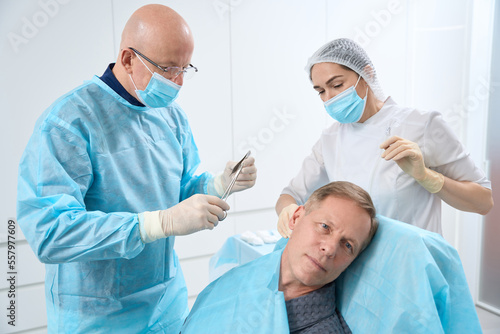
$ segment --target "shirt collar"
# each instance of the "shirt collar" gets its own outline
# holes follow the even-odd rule
[[[115,76],[112,70],[115,64],[116,63],[111,63],[100,78],[104,82],[119,95],[131,104],[135,106],[144,107],[144,105],[128,92],[122,85]]]
[[[335,296],[335,283],[331,282],[318,289],[311,292],[305,295],[286,301],[286,306],[290,331],[291,332],[306,328],[327,318],[335,314],[336,305]]]

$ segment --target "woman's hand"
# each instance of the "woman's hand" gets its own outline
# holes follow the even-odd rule
[[[424,162],[423,156],[418,144],[398,136],[393,136],[381,144],[380,147],[385,150],[381,157],[388,161],[391,160],[395,161],[403,171],[414,178],[418,181],[424,179],[426,174],[426,168]]]
[[[425,167],[423,156],[418,144],[403,138],[397,136],[393,136],[381,144],[380,147],[385,150],[381,157],[387,161],[391,160],[395,161],[404,172],[411,176],[423,187],[431,193],[437,193],[443,188],[444,182],[444,176],[441,174]]]
[[[285,238],[289,238],[292,232],[290,228],[289,229],[289,224],[290,218],[291,218],[298,207],[298,205],[296,204],[291,204],[282,209],[282,210],[279,216],[277,228],[281,236]]]

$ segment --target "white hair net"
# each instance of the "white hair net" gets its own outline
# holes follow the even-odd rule
[[[309,75],[310,79],[312,66],[318,63],[330,62],[345,66],[357,73],[366,81],[378,100],[385,101],[385,96],[377,78],[376,72],[372,63],[364,49],[355,42],[346,38],[340,38],[329,42],[317,50],[309,59],[305,69]]]

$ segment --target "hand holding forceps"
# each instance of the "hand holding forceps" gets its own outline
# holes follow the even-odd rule
[[[234,175],[225,191],[221,197],[222,200],[226,201],[226,200],[229,196],[234,185],[240,173],[243,168],[243,161],[250,156],[251,152],[250,149],[245,155],[233,168],[230,174],[230,175]],[[224,220],[227,216],[227,212],[225,210],[224,212],[224,216],[220,221]]]

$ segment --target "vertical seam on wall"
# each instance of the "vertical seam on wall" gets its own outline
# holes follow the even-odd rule
[[[328,41],[328,0],[325,0],[325,28],[324,43],[326,44]]]
[[[463,53],[466,57],[465,62],[465,66],[462,67],[462,78],[463,76],[461,91],[461,97],[468,96],[470,83],[472,79],[470,75],[470,63],[471,55],[470,48],[472,45],[472,24],[473,20],[474,12],[472,1],[468,0],[467,3],[467,9],[465,13],[465,23],[463,28],[464,32]],[[460,119],[462,120],[460,124],[460,139],[463,144],[467,142],[468,133],[466,125],[464,124],[464,120],[466,121],[464,113],[464,107],[461,107],[459,113],[460,111]],[[464,106],[463,98],[459,101],[461,106]]]
[[[231,144],[232,160],[234,160],[236,154],[234,130],[234,112],[233,79],[232,44],[232,12],[230,9],[228,12],[229,21],[228,19],[229,41],[229,76],[230,108],[230,120]]]
[[[410,76],[408,81],[409,87],[410,97],[410,101],[407,101],[407,103],[410,102],[410,104],[414,106],[416,101],[415,100],[414,90],[415,70],[415,57],[412,51],[417,49],[415,48],[416,42],[416,33],[415,24],[416,20],[414,14],[413,15],[410,7],[415,6],[414,1],[408,0],[408,4],[407,8],[408,12],[408,19],[409,19],[408,23],[409,33],[411,31],[411,36],[410,38],[411,44],[409,47],[410,55],[411,53],[409,66],[410,72]],[[411,29],[410,28],[411,24]]]
[[[492,73],[493,65],[492,66],[496,32],[495,34],[495,27],[500,26],[500,22],[495,19],[500,16],[497,12],[496,6],[500,5],[498,1],[492,0],[487,2],[490,8],[489,27],[491,34],[488,38],[490,38],[490,47],[488,60],[489,64],[487,72],[487,78],[484,79],[488,82],[488,97],[486,103],[486,114],[483,118],[483,128],[486,129],[486,135],[483,139],[483,150],[482,154],[484,170],[489,180],[491,180],[490,173],[490,167],[488,163],[489,159],[489,129],[488,122],[492,107],[490,103],[492,98],[491,93],[491,86],[493,77]],[[473,296],[474,302],[487,310],[499,315],[498,309],[487,303],[480,300],[481,284],[483,261],[484,247],[483,242],[484,230],[486,222],[486,216],[482,216],[477,219],[480,221],[476,244],[480,246],[479,250],[476,254],[475,264],[475,273],[476,277],[475,282],[475,292]],[[474,26],[474,16],[471,18],[471,26]],[[472,2],[473,14],[476,15],[474,9],[476,8]],[[472,36],[470,39],[472,46]]]
[[[406,25],[405,23],[406,28],[405,37],[406,35],[405,42],[405,59],[409,59],[408,58],[409,46],[409,37],[408,39],[410,29],[409,28],[410,24],[409,7],[410,5],[408,0],[405,1],[406,5]],[[405,63],[405,70],[404,91],[404,105],[409,105],[408,96],[409,87],[408,80],[410,76],[409,74],[410,70],[408,65],[408,61],[406,60]]]
[[[118,55],[116,53],[116,42],[115,25],[114,6],[114,0],[112,0],[110,1],[111,5],[111,14],[112,32],[113,50],[113,54],[114,58],[112,59],[117,59]]]

